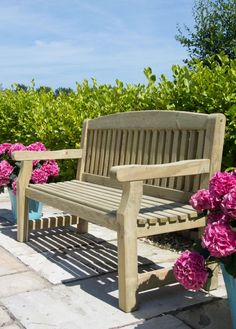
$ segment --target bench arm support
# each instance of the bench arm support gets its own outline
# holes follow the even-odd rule
[[[81,158],[82,156],[82,149],[63,149],[65,150],[49,151],[16,151],[12,153],[12,159],[16,161],[21,161],[28,160],[26,161],[41,160],[51,160],[68,159],[72,159]]]
[[[210,167],[210,159],[198,159],[196,160],[186,160],[169,163],[164,164],[150,165],[127,165],[115,166],[111,168],[110,173],[110,177],[120,182],[143,181],[141,180],[160,178],[181,176],[194,175],[198,174],[209,173]]]

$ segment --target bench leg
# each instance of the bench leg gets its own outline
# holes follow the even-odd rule
[[[79,220],[79,224],[77,224],[77,229],[78,233],[82,234],[84,233],[88,233],[88,221],[85,220],[81,218]]]
[[[118,247],[118,274],[119,296],[119,306],[123,311],[128,312],[134,311],[137,307],[138,272],[137,259],[137,216],[140,208],[142,193],[142,189],[143,183],[138,181],[139,182],[128,182],[123,184],[123,191],[120,206],[117,212],[118,230],[117,229]]]
[[[28,202],[28,198],[23,199],[21,202],[20,197],[17,201],[17,240],[20,242],[27,242],[29,238],[28,228],[29,226],[29,220],[28,216],[29,212]]]
[[[137,237],[133,234],[125,234],[125,232],[118,232],[118,275],[119,297],[119,306],[123,311],[128,312],[134,311],[137,307],[137,299],[138,277],[137,254]]]
[[[17,240],[21,242],[25,242],[28,241],[29,237],[28,230],[29,232],[29,214],[28,199],[26,196],[25,190],[29,183],[32,171],[32,161],[23,161],[21,165],[21,168],[20,173],[17,180]]]

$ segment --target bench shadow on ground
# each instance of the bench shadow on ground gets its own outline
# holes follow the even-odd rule
[[[68,287],[79,286],[82,290],[112,306],[118,309],[117,276],[117,250],[115,240],[107,241],[96,237],[88,233],[79,235],[74,227],[58,228],[38,231],[30,233],[30,239],[27,245],[68,274],[67,278],[62,279],[61,283]],[[171,296],[173,306],[188,304],[190,299],[196,298],[196,294],[185,290],[177,284],[138,294],[139,295],[140,309],[132,313],[136,318],[143,319],[148,311],[150,317],[150,308],[151,306],[151,317],[157,313],[157,307],[160,307],[160,314],[168,311],[164,304],[169,305],[170,296]],[[16,226],[8,221],[11,217],[11,211],[4,209],[0,209],[0,232],[16,241]],[[155,270],[161,267],[145,257],[139,256],[138,263],[139,273]],[[139,323],[136,328],[142,328],[143,324]],[[202,303],[204,296],[203,292],[201,298]]]

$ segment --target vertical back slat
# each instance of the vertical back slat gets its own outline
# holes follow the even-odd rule
[[[196,132],[194,131],[190,131],[189,134],[188,144],[187,155],[187,159],[193,159],[195,158],[196,146]],[[185,177],[184,186],[184,191],[190,191],[193,183],[193,176],[187,176]]]
[[[115,155],[116,139],[117,131],[113,129],[112,128],[111,135],[112,135],[111,140],[111,145],[109,153],[108,168],[108,172],[113,165],[114,165],[115,159]]]
[[[119,163],[120,155],[121,141],[122,135],[122,131],[120,130],[118,130],[116,135],[115,148],[115,154],[114,161],[113,165],[118,165]]]
[[[171,149],[170,161],[173,162],[177,161],[177,153],[179,141],[179,131],[177,130],[176,129],[173,133],[173,139]],[[175,182],[175,178],[172,177],[168,179],[168,187],[173,189],[174,187]]]
[[[103,173],[104,162],[105,154],[106,143],[107,135],[107,130],[103,130],[101,136],[101,144],[99,146],[100,150],[100,154],[99,161],[97,165],[98,165],[98,175],[102,175]]]
[[[95,155],[94,165],[94,169],[93,173],[97,175],[99,170],[99,165],[101,149],[102,135],[102,130],[98,130],[97,138],[96,142]]]
[[[160,164],[162,163],[162,159],[164,150],[165,132],[166,131],[161,130],[158,134],[158,142],[156,152],[156,164]],[[154,185],[156,185],[158,186],[160,182],[160,179],[154,179]]]
[[[109,163],[109,155],[111,152],[112,135],[112,130],[109,129],[107,132],[106,140],[105,151],[104,163],[103,170],[103,176],[109,176],[109,168],[110,170]]]
[[[142,164],[143,153],[143,149],[144,145],[145,134],[144,130],[140,130],[142,131],[139,131],[139,136],[138,145],[137,154],[136,163],[138,164]]]
[[[150,147],[150,155],[149,160],[150,158],[149,163],[151,164],[155,164],[156,151],[157,147],[157,138],[158,134],[157,130],[156,130],[152,131],[152,133]],[[154,183],[154,179],[152,179],[147,181],[147,184],[153,185]]]
[[[122,130],[122,136],[121,145],[120,156],[119,163],[120,165],[124,165],[125,161],[125,157],[126,149],[127,138],[128,132],[126,130]]]
[[[166,133],[165,141],[163,153],[163,162],[161,163],[169,163],[170,161],[170,154],[172,139],[172,131],[168,130]],[[167,187],[167,178],[162,178],[160,181],[160,186],[165,187]]]
[[[93,130],[89,130],[88,132],[87,149],[86,161],[85,168],[85,172],[89,172],[90,171],[90,167],[92,155],[92,149],[93,139],[93,135],[94,131]]]
[[[196,152],[196,158],[199,159],[203,158],[204,147],[205,135],[205,131],[203,130],[199,130],[201,131],[198,131],[197,145]],[[200,185],[201,175],[195,175],[193,181],[193,191],[198,191],[196,190],[200,189]]]
[[[133,135],[132,145],[131,150],[131,162],[129,163],[134,164],[138,163],[136,161],[137,152],[138,148],[138,138],[139,134],[138,130],[134,130]]]
[[[131,130],[128,131],[127,142],[125,154],[125,157],[124,164],[130,164],[131,162],[131,155],[132,147],[133,135],[133,131]]]
[[[91,159],[89,172],[92,173],[94,173],[95,158],[97,143],[97,135],[98,133],[96,129],[95,131],[93,131],[92,149]]]
[[[187,143],[187,131],[181,131],[180,143],[179,148],[179,152],[177,157],[178,159],[178,161],[186,159]],[[176,189],[182,190],[184,185],[184,177],[178,177],[176,180]]]

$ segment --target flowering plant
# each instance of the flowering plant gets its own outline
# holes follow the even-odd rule
[[[221,262],[224,266],[226,271],[235,278],[236,276],[236,233],[235,229],[236,225],[236,171],[230,172],[217,172],[210,180],[208,189],[204,189],[200,190],[191,197],[190,203],[195,210],[199,213],[204,213],[207,217],[207,224],[200,240],[193,247],[193,251],[185,250],[175,262],[173,271],[176,278],[186,289],[198,290],[201,289],[212,275],[212,270],[208,268],[209,261]]]
[[[40,142],[36,142],[27,146],[20,143],[16,143],[12,144],[10,143],[6,143],[0,144],[0,188],[7,186],[9,188],[16,194],[16,182],[21,166],[21,162],[15,161],[11,158],[11,154],[15,151],[46,151],[46,148],[44,144]],[[48,160],[44,161],[34,160],[33,163],[33,169],[31,178],[30,183],[46,183],[54,177],[59,175],[59,168],[57,163],[53,160]]]

